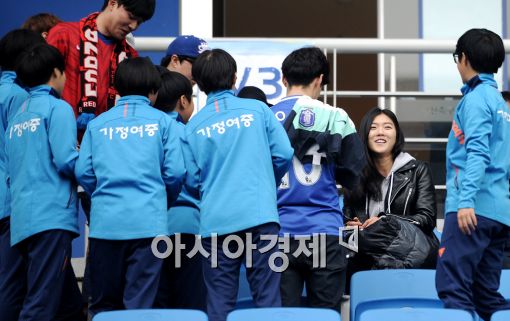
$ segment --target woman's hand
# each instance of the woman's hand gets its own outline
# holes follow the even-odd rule
[[[361,226],[362,224],[356,216],[354,219],[346,222],[346,226]]]
[[[376,222],[381,218],[379,217],[374,217],[367,219],[361,227],[362,229],[363,227],[363,229],[368,227]]]

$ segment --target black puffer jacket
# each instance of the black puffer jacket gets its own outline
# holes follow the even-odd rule
[[[435,191],[429,166],[425,163],[421,161],[413,159],[396,171],[393,175],[393,181],[391,193],[387,192],[385,202],[385,213],[398,215],[417,222],[421,230],[431,236],[436,225],[437,212]],[[345,190],[345,200],[344,215],[349,219],[356,217],[363,223],[369,216],[366,202],[359,202],[353,205],[350,201],[349,192]],[[388,209],[388,198],[391,194],[391,198]]]

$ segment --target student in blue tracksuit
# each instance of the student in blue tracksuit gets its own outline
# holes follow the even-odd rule
[[[194,247],[199,231],[199,207],[198,200],[191,196],[184,185],[178,198],[168,210],[168,233],[173,245],[181,244],[186,247],[177,255],[175,246],[169,257],[164,260],[156,306],[158,308],[180,308],[206,310],[206,291],[202,273],[201,257],[197,255],[191,257],[187,256]],[[194,109],[192,95],[193,91],[191,83],[187,77],[180,73],[164,69],[161,75],[161,86],[158,92],[158,97],[155,103],[155,107],[165,112],[171,117],[177,121],[180,135],[184,133],[185,124],[189,121]]]
[[[440,247],[436,276],[436,286],[439,296],[447,308],[454,308],[477,312],[479,316],[488,321],[493,313],[502,309],[510,309],[510,305],[498,291],[506,241],[510,233],[510,195],[509,191],[510,161],[510,110],[499,92],[493,75],[503,63],[505,55],[503,43],[499,36],[487,29],[470,29],[459,38],[453,56],[464,85],[462,89],[463,97],[456,108],[446,151],[447,171],[446,183],[447,193],[445,208],[445,224]]]
[[[207,289],[207,309],[210,321],[224,321],[228,313],[234,309],[237,295],[240,265],[247,261],[247,276],[256,305],[260,307],[280,306],[279,286],[280,276],[270,268],[268,260],[278,250],[275,244],[260,237],[267,235],[275,240],[279,230],[279,223],[276,202],[276,189],[290,164],[293,151],[283,128],[266,105],[259,101],[235,97],[233,90],[236,79],[236,63],[231,55],[219,48],[201,53],[193,65],[192,74],[200,89],[208,95],[206,106],[186,124],[183,142],[183,151],[188,171],[187,182],[194,197],[200,198],[200,232],[204,249],[211,254],[203,261],[204,277]],[[249,249],[256,244],[256,250]],[[224,246],[228,247],[229,251],[224,251]],[[244,248],[239,248],[242,241]]]
[[[54,320],[58,319],[81,320],[81,297],[71,263],[71,241],[79,233],[77,216],[76,185],[74,181],[74,167],[78,156],[77,148],[76,125],[72,108],[64,101],[59,98],[66,80],[64,72],[65,67],[63,58],[56,48],[46,44],[39,44],[21,55],[16,66],[17,75],[21,82],[30,88],[30,95],[9,123],[5,136],[7,178],[9,183],[12,197],[11,206],[11,245],[21,253],[23,259],[24,277],[20,277],[17,286],[26,288],[19,320]]]
[[[318,47],[306,47],[294,51],[285,58],[282,65],[283,78],[287,88],[287,97],[270,109],[282,124],[287,124],[292,116],[299,119],[297,126],[284,126],[287,130],[296,154],[293,159],[293,164],[278,190],[278,207],[281,225],[281,234],[286,233],[290,234],[290,252],[286,254],[289,261],[289,267],[282,273],[281,286],[282,306],[300,306],[303,286],[306,285],[308,304],[313,307],[325,307],[334,309],[339,312],[345,283],[345,274],[347,262],[345,248],[339,244],[339,228],[344,226],[337,188],[337,181],[345,187],[353,187],[357,182],[364,164],[364,153],[361,142],[353,123],[343,109],[331,107],[318,100],[322,86],[328,84],[329,64],[325,55]],[[304,254],[293,255],[301,243],[300,239],[307,239],[308,250],[324,248],[322,252],[311,255]],[[315,134],[324,138],[326,128],[329,133],[327,139],[317,140],[312,138]],[[325,235],[313,244],[313,233]],[[340,124],[337,128],[320,127],[321,124]],[[302,135],[306,135],[310,144],[306,146],[301,146],[304,140]],[[327,148],[336,146],[340,153],[333,153]],[[297,156],[301,148],[304,152],[301,160]],[[321,254],[323,264],[313,264],[315,260],[319,261]],[[307,122],[302,115],[312,115]],[[329,122],[335,116],[337,121]],[[322,247],[319,242],[326,242]]]
[[[167,194],[170,202],[174,202],[180,192],[185,170],[176,122],[164,113],[152,107],[161,82],[158,71],[148,58],[131,58],[120,63],[115,76],[115,86],[121,97],[113,108],[97,117],[89,123],[81,145],[80,153],[75,172],[79,183],[91,197],[90,240],[89,262],[90,266],[90,304],[89,311],[92,316],[103,311],[125,309],[150,308],[154,305],[159,282],[162,263],[150,249],[154,237],[167,234]]]
[[[505,251],[503,265],[503,269],[510,269],[510,236],[507,240],[505,247]],[[503,98],[508,106],[510,107],[510,91],[502,91],[501,93]]]
[[[16,248],[11,248],[10,241],[10,195],[5,177],[6,172],[5,161],[5,138],[4,134],[10,120],[28,97],[28,92],[19,86],[16,80],[15,62],[20,53],[28,47],[40,43],[44,43],[44,39],[36,32],[28,30],[17,29],[6,34],[0,42],[0,66],[1,70],[0,87],[0,206],[0,314],[3,320],[17,320],[21,309],[23,297],[23,289],[16,284],[23,264],[21,255]]]

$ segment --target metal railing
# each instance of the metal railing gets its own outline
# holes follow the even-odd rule
[[[258,41],[295,44],[307,44],[316,46],[324,49],[325,53],[331,53],[333,56],[333,71],[338,70],[337,54],[374,54],[389,53],[412,54],[439,53],[450,53],[454,52],[456,42],[452,40],[403,39],[348,38],[235,38],[216,38],[206,39],[216,43],[227,42]],[[322,93],[327,97],[332,96],[334,101],[339,97],[387,97],[391,98],[402,97],[459,97],[460,93],[431,93],[415,91],[396,91],[394,86],[396,79],[395,67],[396,61],[394,57],[390,61],[390,86],[393,90],[387,91],[383,90],[377,91],[337,91],[337,73],[333,72],[333,81],[332,85],[335,90],[326,90]],[[157,51],[165,51],[168,45],[174,38],[170,37],[136,37],[135,43],[138,50]],[[506,53],[510,53],[510,40],[504,40]]]
[[[381,84],[381,75],[379,75],[379,91],[341,91],[337,90],[337,73],[338,67],[337,54],[385,54],[389,53],[410,54],[441,53],[454,53],[456,41],[452,40],[402,39],[347,38],[346,38],[212,38],[207,40],[216,43],[238,41],[258,41],[294,44],[309,44],[323,49],[326,54],[331,53],[333,57],[332,65],[333,73],[332,91],[326,87],[322,93],[326,102],[327,97],[331,97],[334,105],[337,97],[369,97],[390,98],[390,108],[395,111],[396,98],[411,97],[418,98],[433,98],[460,97],[459,92],[430,93],[418,91],[396,91],[396,60],[395,56],[390,56],[390,91],[386,91]],[[174,38],[170,37],[136,37],[135,42],[138,50],[159,51],[165,51],[168,45]],[[408,137],[405,142],[416,143],[446,143],[448,138],[412,137]],[[510,53],[510,40],[504,40],[506,54]],[[444,190],[445,185],[437,185],[435,189]],[[384,73],[384,68],[378,68],[379,73]],[[379,63],[384,60],[378,59]]]
[[[305,43],[329,50],[337,50],[337,53],[351,53],[366,54],[389,53],[453,53],[457,41],[451,40],[406,39],[385,39],[363,38],[211,38],[206,40],[215,42],[250,41],[259,41],[281,43],[281,42],[301,44]],[[174,38],[170,37],[136,37],[135,43],[138,50],[165,51],[168,45]],[[510,53],[510,40],[504,40],[505,49],[507,53]]]

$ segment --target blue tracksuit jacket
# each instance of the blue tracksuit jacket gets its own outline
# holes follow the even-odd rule
[[[187,189],[188,188],[184,185],[177,199],[168,210],[169,219],[168,220],[168,234],[172,235],[176,233],[199,234],[199,207],[198,200],[191,196]],[[181,137],[184,133],[185,125],[180,120],[179,114],[176,112],[171,112],[167,114],[178,122],[176,128],[177,129]]]
[[[125,96],[120,98],[112,109],[100,115],[89,123],[83,139],[75,173],[80,184],[91,197],[90,237],[109,240],[125,240],[154,237],[167,234],[168,215],[167,210],[167,192],[171,201],[175,201],[180,191],[185,172],[183,158],[176,127],[177,123],[166,114],[150,106],[148,98],[141,96]]]
[[[271,222],[279,222],[276,200],[276,189],[291,163],[293,151],[285,131],[268,107],[260,101],[235,97],[233,91],[228,90],[210,93],[205,107],[189,121],[185,128],[185,134],[183,140],[183,150],[188,171],[187,179],[193,195],[200,199],[200,235],[209,236],[213,233],[220,235],[228,234]]]
[[[16,75],[14,71],[5,71],[1,73],[0,84],[0,130],[2,134],[0,136],[0,219],[1,219],[10,215],[10,192],[8,191],[7,184],[5,177],[6,173],[5,162],[5,137],[3,134],[7,130],[8,123],[19,109],[24,101],[28,98],[28,92],[15,83]]]
[[[77,133],[75,117],[71,106],[59,98],[58,94],[50,87],[46,85],[30,88],[30,96],[9,123],[5,136],[6,146],[6,167],[12,196],[11,231],[11,244],[14,245],[27,238],[37,233],[54,229],[59,229],[78,233],[76,185],[74,181],[74,170],[77,157]]]
[[[479,74],[462,87],[463,97],[457,106],[448,140],[446,157],[447,173],[446,183],[447,193],[445,208],[446,213],[456,212],[461,208],[474,208],[476,214],[484,216],[510,226],[510,203],[509,184],[510,162],[510,110],[497,89],[497,85],[492,74]]]

